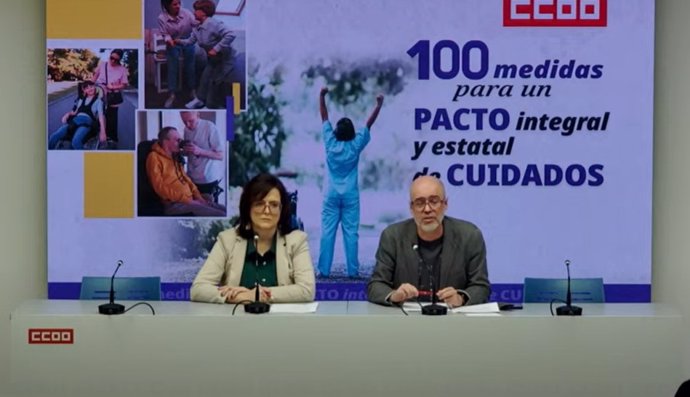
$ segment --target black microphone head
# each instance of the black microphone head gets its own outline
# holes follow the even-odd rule
[[[567,268],[568,267],[569,267],[571,262],[569,261],[571,260],[566,259],[564,262]]]
[[[116,274],[119,269],[123,264],[124,263],[123,260],[118,260],[116,264],[116,268],[112,276],[112,278],[114,278]]]

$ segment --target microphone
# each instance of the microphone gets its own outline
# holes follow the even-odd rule
[[[122,260],[117,260],[117,266],[111,278],[110,288],[109,295],[109,303],[99,305],[99,314],[112,315],[120,314],[124,313],[125,309],[124,305],[114,303],[115,298],[114,283],[114,279],[116,274],[123,262]]]
[[[558,316],[578,316],[582,315],[582,308],[577,306],[572,305],[571,287],[570,270],[569,272],[570,260],[565,259],[565,263],[567,271],[567,285],[566,300],[566,304],[557,308],[556,312]]]
[[[247,304],[244,307],[246,313],[257,314],[261,314],[266,313],[270,311],[270,306],[268,303],[260,302],[260,295],[258,277],[258,273],[255,273],[256,280],[255,281],[255,301]],[[259,237],[255,234],[253,239],[255,248],[255,271],[258,272],[259,266],[259,262],[258,245]]]
[[[427,270],[429,274],[429,280],[431,291],[431,304],[422,306],[422,315],[447,315],[447,307],[442,306],[438,304],[438,300],[437,293],[435,285],[434,276],[432,267],[427,265],[420,253],[418,244],[413,244],[412,248],[415,252],[417,256],[419,264],[424,266]],[[421,265],[418,272],[421,281]]]

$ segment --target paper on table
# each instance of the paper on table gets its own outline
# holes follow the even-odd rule
[[[459,313],[473,315],[494,315],[501,314],[497,302],[491,302],[491,303],[475,305],[465,306],[449,310],[454,313]],[[402,308],[409,312],[420,312],[421,308],[420,304],[416,302],[405,302]],[[439,302],[438,305],[442,306],[447,307],[446,303]],[[421,305],[427,305],[430,303],[426,302]]]
[[[315,313],[318,306],[318,302],[311,302],[309,303],[300,303],[290,304],[284,303],[276,304],[272,304],[270,309],[270,313]]]
[[[422,309],[419,303],[415,302],[405,302],[403,305],[403,309],[409,312],[421,312]],[[443,307],[447,307],[447,306],[444,302],[440,302],[436,304]],[[431,304],[428,302],[422,302],[421,305],[425,306]]]
[[[474,314],[478,314],[501,313],[497,302],[490,302],[490,303],[474,305],[466,306],[462,306],[451,310],[455,313]]]
[[[475,313],[465,312],[463,313],[457,313],[465,316],[476,317],[500,317],[504,314],[500,313],[493,313],[495,312],[487,313]]]

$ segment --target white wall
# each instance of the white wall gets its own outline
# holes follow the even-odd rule
[[[0,264],[0,396],[9,381],[10,311],[25,299],[46,297],[46,232],[45,85],[45,5],[43,0],[16,0],[3,2],[0,13],[0,173],[0,192]]]
[[[45,122],[45,3],[40,0],[15,0],[3,3],[0,13],[0,93],[3,97],[0,109],[0,161],[2,198],[0,208],[0,250],[2,257],[0,264],[0,396],[9,381],[9,312],[23,300],[46,297]],[[686,317],[690,317],[690,158],[690,122],[686,117],[690,112],[690,0],[657,0],[655,131],[653,279],[653,301],[675,304]],[[686,348],[685,373],[690,379],[690,322],[687,322],[688,340]],[[650,336],[649,343],[654,343],[654,337]]]
[[[685,317],[685,330],[686,340],[684,373],[690,379],[690,204],[690,118],[690,23],[690,2],[686,0],[657,0],[655,53],[654,162],[652,299],[656,302],[672,303],[680,309]],[[652,337],[649,343],[655,343]]]

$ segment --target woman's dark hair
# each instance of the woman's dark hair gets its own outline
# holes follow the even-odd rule
[[[210,0],[198,0],[194,2],[193,7],[194,10],[201,10],[208,17],[213,17],[215,14],[216,10],[216,6],[214,2]]]
[[[88,87],[97,85],[92,81],[90,80],[85,80],[79,83],[78,84],[78,98],[84,98],[86,97],[86,93],[85,91]],[[94,96],[98,97],[98,92],[96,92]]]
[[[337,123],[334,133],[336,140],[341,141],[349,141],[354,139],[355,135],[355,131],[354,126],[352,122],[349,118],[341,118]]]
[[[282,235],[286,235],[293,230],[290,217],[290,203],[288,194],[282,182],[276,176],[266,173],[262,173],[251,179],[244,187],[240,198],[239,219],[237,229],[240,236],[246,239],[251,239],[255,236],[251,224],[251,213],[253,203],[264,199],[271,189],[276,188],[280,194],[281,204],[281,208],[277,228]]]
[[[174,0],[161,0],[161,6],[163,10],[169,13],[170,12],[169,9],[171,5]]]
[[[118,64],[120,64],[122,61],[124,53],[122,49],[114,49],[110,52],[111,56],[112,54],[116,54],[120,57],[119,58]]]

